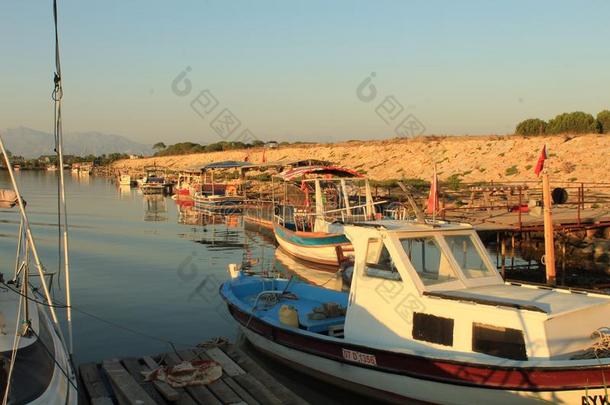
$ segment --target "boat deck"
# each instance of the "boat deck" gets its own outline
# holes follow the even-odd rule
[[[242,350],[231,344],[167,353],[155,356],[104,360],[101,364],[89,363],[79,366],[81,381],[81,396],[78,404],[104,405],[121,404],[137,405],[173,404],[186,405],[209,404],[215,405],[232,404],[287,404],[304,405],[308,403],[296,395],[280,383],[257,364]],[[213,360],[219,363],[223,369],[222,378],[206,385],[190,386],[182,388],[174,388],[163,382],[156,381],[152,382],[145,381],[141,371],[149,371],[160,365],[173,366],[184,360],[188,361],[197,359]]]

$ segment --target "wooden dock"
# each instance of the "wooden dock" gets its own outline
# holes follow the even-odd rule
[[[79,367],[80,373],[80,404],[89,405],[142,405],[171,404],[181,405],[270,404],[274,405],[287,404],[304,405],[308,403],[294,394],[258,365],[246,353],[230,343],[216,346],[171,352],[156,356],[152,356],[105,360],[100,364],[92,363],[83,364]],[[164,382],[156,381],[145,381],[142,373],[156,368],[161,365],[174,366],[183,361],[197,360],[213,360],[220,364],[223,370],[221,378],[207,385],[188,386],[180,388],[174,388]]]
[[[483,210],[471,210],[466,209],[459,211],[454,211],[446,215],[447,220],[466,222],[471,224],[479,231],[527,232],[543,231],[543,218],[541,214],[537,215],[525,212],[510,212],[505,209]],[[586,209],[581,211],[571,208],[553,207],[553,222],[556,230],[566,229],[567,230],[575,230],[610,227],[610,210],[606,209]]]

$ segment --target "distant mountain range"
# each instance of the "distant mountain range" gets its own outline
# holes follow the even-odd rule
[[[83,156],[91,154],[98,156],[103,154],[120,153],[150,155],[152,151],[151,146],[135,142],[123,136],[96,132],[81,132],[77,133],[64,133],[64,154]],[[6,147],[12,154],[29,158],[34,158],[44,155],[54,154],[54,139],[53,134],[24,127],[19,127],[0,131]]]

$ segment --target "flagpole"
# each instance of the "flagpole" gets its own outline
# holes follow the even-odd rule
[[[552,206],[550,184],[547,169],[543,169],[542,174],[543,201],[544,219],[544,230],[545,252],[546,282],[550,285],[556,285],[555,251],[554,244],[554,237],[552,215]],[[546,154],[546,146],[545,148],[545,156]]]
[[[434,224],[436,221],[436,212],[438,208],[438,184],[437,175],[436,162],[434,165],[433,180],[434,194],[433,199],[434,197],[434,205],[432,217],[432,223]]]

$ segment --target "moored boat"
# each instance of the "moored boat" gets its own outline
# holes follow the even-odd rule
[[[284,196],[274,200],[282,202],[275,207],[273,230],[278,244],[289,254],[299,259],[319,264],[338,266],[345,257],[351,255],[353,250],[350,242],[343,234],[343,225],[354,221],[372,219],[375,213],[374,204],[368,181],[364,176],[350,169],[333,166],[308,166],[292,169],[281,173],[277,176],[284,182]],[[360,188],[364,188],[364,200],[361,204]],[[310,198],[310,194],[314,195],[313,204]],[[295,191],[298,195],[294,196]]]
[[[119,185],[124,186],[131,186],[132,184],[131,176],[128,174],[123,174],[119,176]]]
[[[394,402],[413,400],[437,403],[467,404],[478,403],[607,403],[607,380],[610,373],[610,295],[504,282],[487,255],[484,246],[471,226],[462,224],[373,221],[345,227],[345,233],[355,247],[354,272],[349,293],[342,293],[291,280],[273,279],[232,271],[232,278],[223,284],[220,291],[232,315],[255,347],[303,371],[362,393]],[[291,323],[286,321],[286,312],[293,314]]]
[[[343,233],[314,232],[293,231],[276,223],[273,226],[274,233],[279,246],[287,253],[299,259],[328,266],[338,266],[338,255],[347,254],[351,253],[353,250],[351,243]]]
[[[5,404],[75,405],[78,403],[77,380],[63,336],[46,279],[53,276],[46,272],[39,259],[36,246],[25,209],[26,205],[17,186],[8,156],[0,138],[0,150],[9,170],[9,175],[13,190],[0,190],[0,208],[9,208],[18,207],[20,216],[15,269],[4,269],[0,275],[0,352],[2,352],[2,377],[0,381],[0,387]],[[29,274],[36,269],[36,289],[31,284],[34,274]]]

